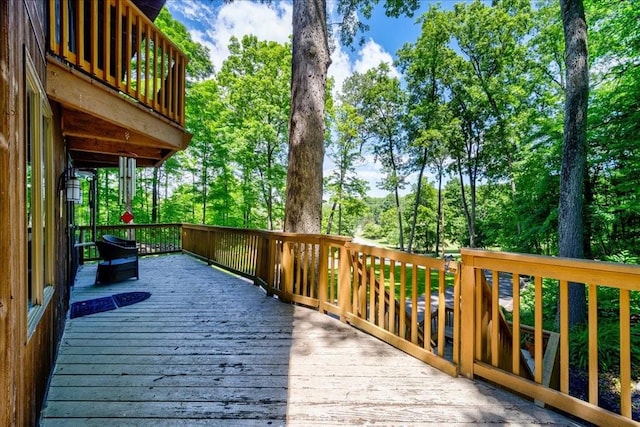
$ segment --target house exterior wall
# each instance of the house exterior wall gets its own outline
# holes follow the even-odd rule
[[[55,270],[50,279],[53,292],[41,305],[40,314],[28,333],[29,310],[27,306],[28,261],[26,207],[26,128],[27,124],[26,101],[25,56],[29,56],[42,87],[46,87],[45,1],[8,0],[0,2],[0,403],[0,426],[23,426],[36,425],[64,324],[69,297],[66,225],[66,202],[59,199],[64,196],[59,190],[58,178],[64,172],[66,161],[65,147],[61,135],[58,107],[52,103],[52,121],[53,135],[51,156],[46,165],[52,172],[46,186],[53,189],[47,203],[53,203],[54,242],[47,242],[47,251],[56,254]]]

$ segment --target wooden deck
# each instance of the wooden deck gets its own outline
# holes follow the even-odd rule
[[[77,301],[131,291],[146,291],[152,293],[148,300],[127,307],[68,320],[41,421],[42,426],[81,426],[280,425],[461,425],[465,424],[520,425],[552,424],[557,425],[579,425],[572,421],[482,382],[450,377],[386,344],[330,317],[308,309],[278,302],[248,282],[215,269],[187,255],[168,255],[143,258],[140,263],[141,279],[103,286],[94,286],[95,264],[84,266],[78,275],[72,298]]]

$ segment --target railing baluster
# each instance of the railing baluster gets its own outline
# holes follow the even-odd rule
[[[110,14],[111,0],[105,0],[104,5],[103,14],[104,12],[103,28],[105,36],[103,42],[103,81],[111,82],[110,76],[111,58],[111,12]]]
[[[520,358],[521,354],[520,350],[521,346],[520,341],[520,276],[516,273],[512,273],[512,325],[513,323],[512,332],[512,372],[516,375],[520,375]]]
[[[444,353],[446,342],[446,338],[445,334],[446,330],[446,305],[445,296],[446,290],[445,273],[444,269],[438,269],[438,353],[440,357],[444,357]],[[429,280],[425,280],[425,296],[429,309],[428,313],[430,314],[431,312],[430,292],[427,291],[430,287],[431,269],[429,269]],[[425,337],[425,348],[428,348],[427,345],[429,341]]]
[[[482,360],[483,356],[482,352],[486,342],[485,338],[486,326],[483,317],[485,310],[484,304],[482,296],[483,292],[482,285],[482,277],[483,272],[479,269],[474,269],[475,277],[475,282],[474,291],[476,308],[475,312],[476,316],[475,322],[476,328],[475,347],[476,351],[475,358],[478,360]]]
[[[378,308],[377,319],[377,323],[381,328],[385,328],[385,310],[386,306],[385,295],[385,276],[386,258],[382,257],[379,257],[379,273],[377,289],[377,300]]]
[[[399,330],[403,339],[408,339],[406,320],[406,264],[403,260],[400,265],[400,309]]]
[[[122,87],[123,67],[123,30],[122,20],[123,14],[123,2],[120,0],[116,0],[116,13],[115,17],[116,21],[115,23],[116,27],[115,41],[116,63],[114,79],[115,87],[119,89],[123,88]]]
[[[56,0],[49,0],[48,6],[49,14],[49,49],[53,52],[59,55],[60,53],[59,49],[59,45],[57,41],[60,35],[56,30],[56,19],[57,13],[56,4],[57,4]]]
[[[133,31],[133,25],[131,8],[127,7],[126,10],[126,30],[127,34],[126,43],[126,59],[131,60],[135,57],[133,50],[133,42],[134,38]],[[130,64],[127,62],[125,69],[126,80],[125,85],[125,92],[130,95],[133,95],[134,93],[131,86],[132,80],[132,70]],[[137,57],[136,60],[137,63]]]
[[[85,63],[84,59],[85,49],[84,38],[85,34],[84,9],[85,4],[83,0],[76,1],[77,8],[76,13],[76,28],[77,30],[75,35],[76,37],[76,64],[83,68]]]
[[[411,267],[412,271],[411,290],[411,299],[412,303],[411,312],[411,342],[417,345],[418,343],[418,302],[418,288],[417,284],[418,268],[415,262],[413,262]]]
[[[589,402],[595,405],[598,405],[598,383],[599,379],[598,374],[598,332],[597,299],[597,286],[594,284],[588,284],[588,310],[589,358],[588,362],[589,394]]]
[[[99,38],[98,36],[99,32],[99,22],[98,18],[99,14],[98,7],[99,3],[96,1],[92,1],[94,2],[90,2],[91,6],[91,30],[90,34],[91,52],[91,56],[90,73],[95,76],[98,76],[98,52],[99,46],[98,42]]]
[[[569,285],[567,280],[561,280],[559,284],[560,288],[560,302],[559,306],[560,312],[560,391],[564,393],[569,393],[569,315],[568,292],[568,287]]]
[[[461,314],[460,312],[461,290],[461,283],[462,269],[460,264],[458,263],[455,270],[454,279],[454,284],[453,315],[453,363],[457,366],[456,373],[457,375],[459,373],[460,353],[461,342],[460,323]]]
[[[388,329],[391,333],[396,334],[396,311],[395,280],[395,259],[390,259],[389,263],[390,267],[389,272],[389,312],[388,316],[389,322]]]
[[[631,418],[632,414],[631,395],[631,340],[630,319],[631,315],[630,310],[630,293],[628,289],[620,289],[620,293],[619,297],[620,303],[620,386],[621,390],[620,394],[621,414],[626,417]]]
[[[542,384],[543,374],[543,297],[542,276],[536,276],[534,281],[535,285],[535,330],[534,334],[535,352],[535,370],[534,374],[536,383]]]

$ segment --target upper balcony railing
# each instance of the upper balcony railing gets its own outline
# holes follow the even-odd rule
[[[182,126],[185,120],[184,109],[185,74],[188,57],[173,43],[129,0],[49,0],[48,8],[49,14],[49,48],[51,53],[113,88],[125,94]]]

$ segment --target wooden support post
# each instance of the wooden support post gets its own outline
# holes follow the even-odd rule
[[[283,301],[288,302],[292,301],[293,289],[293,270],[294,266],[292,254],[292,242],[287,241],[283,241],[282,266],[283,271],[282,278],[285,280],[282,286],[283,294]]]
[[[319,313],[325,313],[327,312],[325,308],[328,298],[328,269],[329,264],[328,253],[329,253],[328,248],[329,243],[325,239],[321,238],[319,243],[320,247],[319,254],[319,263],[318,292],[317,297],[319,301],[318,307]]]
[[[346,247],[343,244],[340,248],[339,263],[338,292],[338,305],[340,309],[340,319],[342,322],[346,322],[346,316],[349,312],[351,296],[351,288],[350,259],[350,255]]]
[[[461,294],[460,311],[461,325],[467,325],[460,328],[460,374],[473,380],[474,372],[475,336],[474,323],[475,299],[474,295],[475,287],[475,270],[473,266],[473,257],[468,255],[463,254],[461,284]]]

